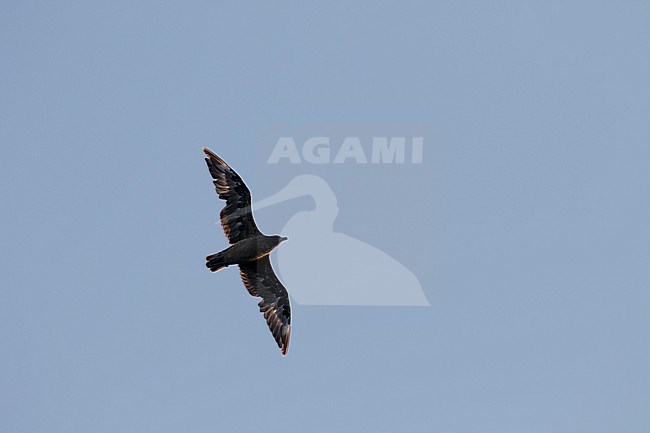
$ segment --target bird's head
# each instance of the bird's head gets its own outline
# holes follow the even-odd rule
[[[283,236],[277,235],[273,235],[272,238],[274,242],[274,243],[279,244],[282,242],[287,240],[288,238]]]

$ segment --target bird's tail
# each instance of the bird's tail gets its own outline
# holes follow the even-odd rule
[[[217,253],[206,256],[206,265],[212,272],[216,272],[223,268],[228,266],[224,259],[224,252],[222,251]]]

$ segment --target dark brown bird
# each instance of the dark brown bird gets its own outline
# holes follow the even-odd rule
[[[204,147],[203,151],[207,156],[206,161],[219,198],[226,200],[226,205],[220,212],[221,225],[230,244],[225,250],[206,256],[206,266],[213,272],[232,265],[238,265],[243,283],[251,295],[262,298],[258,305],[283,355],[287,353],[289,343],[291,326],[291,313],[288,293],[273,271],[269,256],[270,252],[288,238],[276,235],[267,237],[258,230],[253,217],[250,191],[237,173],[216,154]]]

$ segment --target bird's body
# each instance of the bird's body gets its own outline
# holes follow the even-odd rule
[[[283,355],[287,354],[291,327],[291,314],[288,293],[273,271],[269,257],[270,252],[287,238],[276,235],[268,236],[261,233],[253,220],[250,192],[239,175],[220,158],[208,149],[203,148],[210,173],[217,192],[220,198],[227,201],[220,214],[221,225],[231,245],[224,250],[206,257],[206,266],[214,272],[232,265],[238,265],[243,283],[251,295],[262,298],[258,305]]]
[[[260,259],[266,256],[281,243],[284,238],[277,236],[269,236],[259,234],[241,240],[222,251],[206,258],[206,264],[211,271],[216,271],[224,267],[235,265]]]

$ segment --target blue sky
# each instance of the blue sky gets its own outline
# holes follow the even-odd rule
[[[223,2],[3,2],[0,20],[0,191],[2,195],[0,279],[0,432],[262,432],[573,432],[646,432],[650,423],[649,269],[650,256],[648,146],[650,108],[649,5],[644,2],[469,2],[307,2],[303,3]],[[227,245],[215,222],[219,207],[199,148],[208,146],[232,164],[249,183],[255,197],[268,197],[299,173],[321,175],[335,191],[340,211],[334,229],[388,252],[418,276],[431,308],[295,306],[290,356],[282,358],[234,269],[210,275],[202,257]],[[425,136],[422,165],[265,165],[279,134],[304,134]],[[257,216],[264,230],[276,234],[292,214],[314,205],[304,197],[265,210]]]

